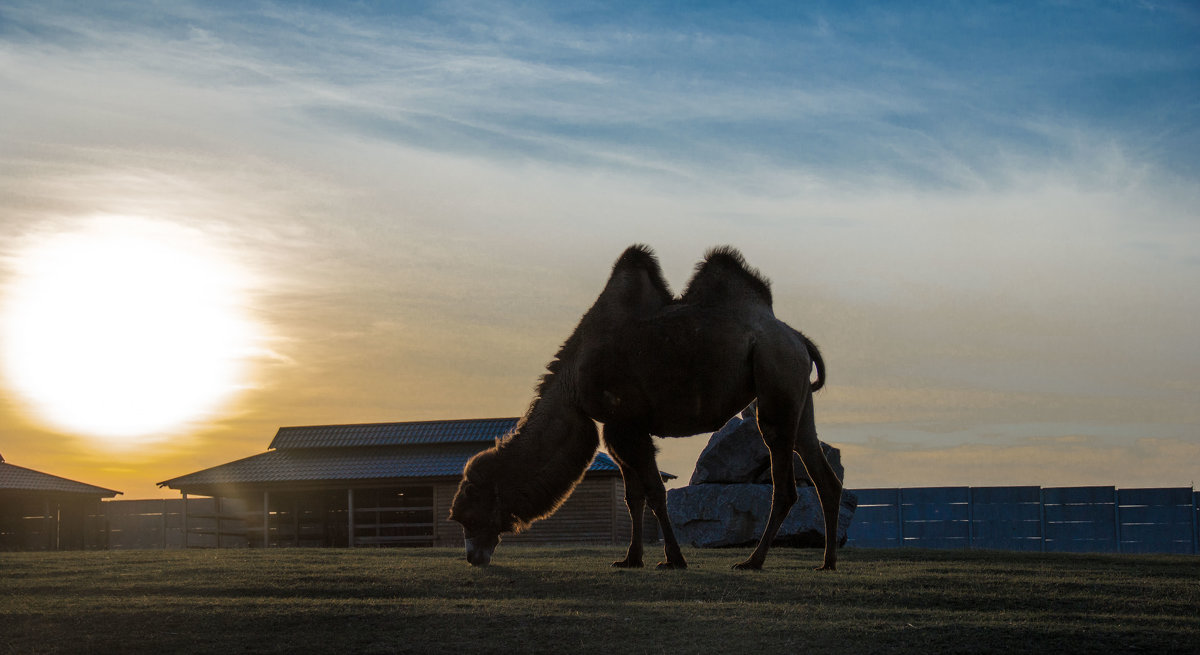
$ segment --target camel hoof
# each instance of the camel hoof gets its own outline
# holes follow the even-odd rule
[[[687,564],[684,562],[675,563],[667,561],[668,562],[659,562],[656,566],[656,570],[683,570],[687,569]]]
[[[746,561],[732,565],[732,570],[762,570],[762,564],[753,562],[752,560],[746,560]]]
[[[638,560],[627,560],[613,561],[610,566],[614,568],[642,568],[644,565],[642,561]]]

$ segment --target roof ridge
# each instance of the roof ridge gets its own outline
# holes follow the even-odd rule
[[[309,429],[355,427],[368,427],[402,425],[457,423],[484,422],[493,421],[519,420],[519,417],[488,417],[486,418],[451,419],[436,419],[405,421],[389,421],[358,423],[351,423],[281,426],[277,430],[292,429]]]
[[[280,449],[427,443],[490,442],[506,434],[520,421],[517,417],[479,419],[443,419],[424,421],[297,426],[280,427],[267,449]]]

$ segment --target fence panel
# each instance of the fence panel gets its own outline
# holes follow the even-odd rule
[[[1042,518],[1041,489],[1035,486],[1019,487],[984,487],[971,489],[971,548],[1028,551],[1040,551],[1042,547]]]
[[[108,548],[116,550],[165,548],[167,541],[167,525],[165,515],[169,513],[170,504],[179,501],[165,500],[131,500],[127,501],[108,501],[102,504],[107,522],[107,538]]]
[[[1191,490],[1183,488],[1164,488],[1160,489],[1120,489],[1117,494],[1121,552],[1138,553],[1165,553],[1190,554],[1194,552],[1194,510]]]
[[[1043,488],[1043,497],[1045,521],[1045,550],[1061,552],[1118,552],[1116,491],[1114,487]]]
[[[911,547],[949,549],[967,548],[969,544],[970,525],[969,488],[965,487],[901,488],[900,493],[903,546]]]
[[[186,533],[185,528],[185,501],[181,499],[134,500],[108,501],[102,503],[103,519],[107,525],[106,536],[107,548],[116,550],[131,549],[175,549],[187,547],[242,547],[247,546],[244,523],[244,509],[239,502],[223,498],[219,504],[215,498],[200,497],[186,499]]]
[[[1146,489],[1117,489],[1111,486],[1047,488],[1027,487],[955,487],[855,490],[861,500],[848,536],[848,545],[868,548],[913,547],[959,549],[964,548],[1036,551],[1200,554],[1200,493],[1188,488]]]
[[[888,548],[901,546],[899,515],[899,489],[863,489],[854,491],[858,498],[858,504],[855,511],[852,524],[847,533],[847,545],[870,548]]]

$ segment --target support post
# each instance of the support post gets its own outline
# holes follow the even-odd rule
[[[619,544],[618,535],[618,513],[617,508],[618,500],[618,496],[624,494],[618,494],[618,485],[617,478],[610,478],[610,492],[609,496],[610,512],[610,523],[611,527],[610,542],[613,546]]]
[[[182,518],[182,547],[185,551],[189,546],[189,540],[188,536],[189,532],[188,517],[188,497],[186,492],[181,491],[182,501],[182,508],[181,512]]]
[[[352,549],[355,545],[355,519],[354,496],[354,492],[353,488],[348,488],[347,493],[348,537],[348,547]]]
[[[431,504],[433,511],[431,517],[433,521],[432,535],[433,539],[433,545],[439,545],[441,534],[440,523],[437,512],[439,498],[438,485],[433,485],[432,489]]]
[[[51,503],[49,499],[44,500],[43,522],[46,538],[46,544],[47,550],[57,550],[56,543],[56,533],[53,516],[51,510]]]
[[[263,526],[262,530],[263,536],[263,548],[269,547],[269,534],[270,536],[269,525],[270,516],[269,507],[269,490],[263,490],[263,510],[262,510]]]

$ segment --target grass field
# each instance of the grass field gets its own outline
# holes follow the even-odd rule
[[[820,559],[817,550],[774,549],[763,572],[732,572],[728,566],[746,554],[739,550],[684,550],[693,567],[686,571],[617,570],[607,567],[620,548],[502,547],[491,568],[472,569],[456,550],[220,550],[0,554],[0,653],[263,653],[429,652],[434,653],[707,653],[1200,652],[1200,557],[1057,555],[979,552],[844,550],[836,574],[808,570]]]

